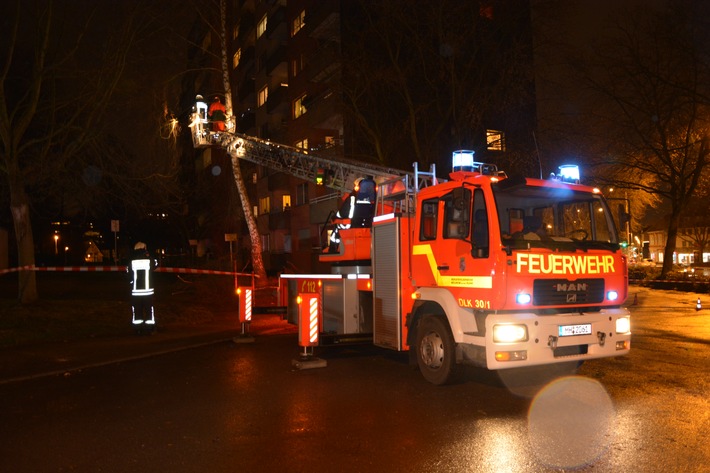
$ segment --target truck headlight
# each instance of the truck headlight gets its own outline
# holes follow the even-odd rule
[[[624,334],[630,332],[630,317],[623,317],[616,319],[616,333]]]
[[[527,325],[494,325],[493,330],[493,341],[497,343],[510,343],[526,341],[528,338]]]
[[[531,301],[531,295],[527,293],[519,293],[517,294],[516,295],[516,303],[524,305],[525,304],[529,304]]]

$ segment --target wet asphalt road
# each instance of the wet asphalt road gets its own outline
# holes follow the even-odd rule
[[[290,362],[298,353],[294,335],[262,335],[252,344],[222,343],[142,360],[90,369],[64,377],[51,377],[0,386],[0,471],[15,472],[169,472],[319,472],[323,471],[382,472],[538,472],[577,468],[595,472],[710,472],[710,310],[695,311],[687,296],[638,289],[640,303],[631,309],[634,316],[632,353],[628,357],[587,362],[580,370],[581,377],[561,379],[544,387],[523,383],[511,392],[495,374],[468,368],[461,383],[440,388],[428,384],[407,365],[406,356],[372,348],[341,347],[321,353],[327,368],[297,371]]]

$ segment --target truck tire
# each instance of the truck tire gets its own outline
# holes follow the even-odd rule
[[[416,350],[417,363],[424,378],[429,382],[435,385],[442,385],[454,381],[456,371],[455,346],[451,332],[448,326],[441,318],[434,316],[426,316],[421,321],[417,329]]]

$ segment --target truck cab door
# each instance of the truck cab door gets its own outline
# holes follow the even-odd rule
[[[490,289],[492,285],[490,254],[490,231],[487,206],[483,189],[462,187],[453,191],[450,196],[443,196],[443,227],[442,236],[437,242],[434,252],[439,271],[439,285],[449,287],[462,305],[479,308],[481,300],[472,298],[469,290],[474,289]],[[479,305],[468,305],[475,302]]]

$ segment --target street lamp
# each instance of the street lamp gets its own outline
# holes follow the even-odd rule
[[[53,237],[54,238],[55,250],[55,256],[58,255],[58,243],[59,235],[55,233]]]

